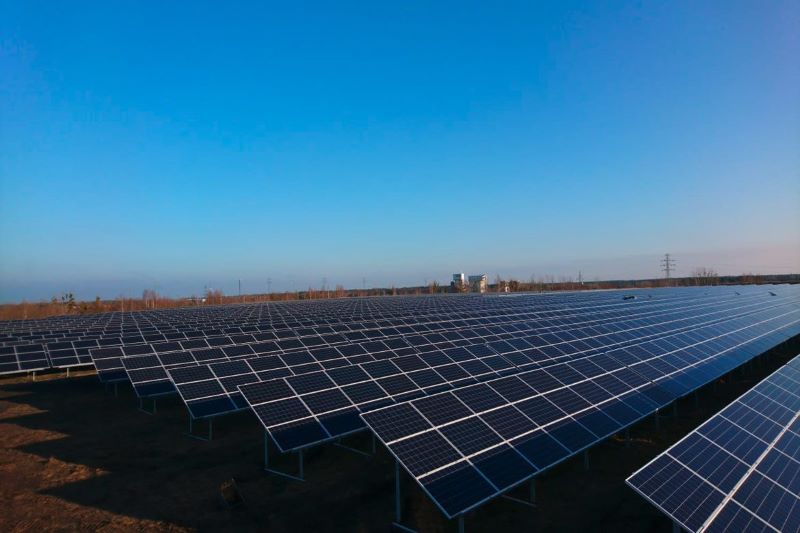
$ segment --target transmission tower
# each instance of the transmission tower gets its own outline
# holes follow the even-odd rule
[[[670,279],[672,271],[675,269],[676,263],[674,259],[672,259],[670,254],[666,253],[661,261],[661,269],[665,274],[665,279],[668,280]]]

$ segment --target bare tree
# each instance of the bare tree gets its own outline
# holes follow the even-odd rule
[[[77,306],[73,293],[69,292],[70,293],[64,293],[61,298],[61,304],[67,314],[74,312]]]
[[[498,293],[503,291],[503,281],[501,277],[498,272],[495,277],[496,292],[498,292]]]
[[[428,286],[428,293],[431,294],[436,294],[438,291],[439,285],[438,281],[433,280]]]
[[[755,274],[751,272],[749,273],[745,273],[741,275],[741,282],[745,284],[759,284],[763,282],[763,276],[759,274]]]
[[[142,298],[145,308],[155,308],[158,296],[155,290],[149,289],[144,289]]]
[[[221,290],[217,289],[207,289],[205,295],[206,303],[211,304],[223,304],[224,294]]]
[[[714,269],[705,267],[698,267],[692,272],[692,276],[694,280],[694,285],[716,285],[719,281],[719,275]]]

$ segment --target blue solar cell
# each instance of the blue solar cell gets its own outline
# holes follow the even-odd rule
[[[480,418],[505,439],[511,439],[533,430],[537,426],[530,419],[514,407],[510,405],[481,414]]]
[[[463,509],[477,505],[492,495],[497,490],[473,467],[466,464],[458,464],[436,473],[426,478],[422,483],[424,488],[435,500],[448,517],[453,517]]]
[[[474,457],[471,461],[475,466],[500,492],[512,487],[536,473],[536,468],[529,463],[519,452],[507,445],[502,445],[486,451]]]
[[[527,385],[516,376],[511,376],[491,381],[487,384],[502,396],[509,401],[516,401],[522,399],[531,397],[535,393],[533,389]]]
[[[453,391],[453,395],[455,396],[470,409],[474,412],[480,412],[503,405],[507,402],[501,396],[486,384],[478,384],[472,386],[461,388]]]
[[[425,432],[391,444],[389,448],[414,477],[448,465],[461,459],[461,454],[439,434],[435,432]]]
[[[352,402],[338,389],[330,389],[324,391],[308,394],[301,397],[302,402],[310,409],[312,413],[319,414],[336,410],[352,406]]]
[[[531,434],[520,437],[511,442],[512,446],[532,464],[540,470],[545,469],[561,461],[570,455],[570,451],[548,434],[541,430]]]
[[[311,414],[298,398],[290,398],[263,404],[253,406],[253,409],[258,417],[266,427],[277,425],[288,422],[302,419],[307,417],[311,417]]]
[[[214,376],[208,366],[192,366],[188,367],[172,369],[170,372],[171,379],[177,384],[187,383],[189,382],[214,379]]]
[[[417,387],[413,381],[407,376],[401,374],[399,375],[391,376],[374,380],[377,384],[391,395],[398,395],[412,391],[417,390]]]
[[[476,417],[472,417],[461,421],[441,427],[440,431],[443,436],[464,455],[466,456],[488,448],[503,441],[487,424]]]
[[[306,446],[310,443],[322,441],[330,437],[320,422],[314,419],[305,419],[296,421],[281,425],[271,429],[270,433],[271,437],[282,452],[290,451],[297,448],[301,448]]]
[[[361,415],[384,442],[389,442],[393,441],[397,438],[423,431],[432,427],[410,404],[401,404],[391,410],[385,409],[374,411]]]
[[[300,395],[335,387],[333,381],[323,372],[313,372],[315,373],[304,374],[285,378],[287,382],[298,395]]]
[[[439,425],[472,415],[472,413],[460,400],[448,393],[429,397],[421,398],[412,402],[413,406],[428,420],[434,425]]]
[[[318,417],[320,422],[330,435],[340,436],[357,431],[362,430],[365,426],[357,410],[353,409],[345,409],[338,411],[322,415]]]
[[[399,374],[402,372],[391,361],[387,360],[368,362],[363,364],[363,369],[373,378],[385,377],[391,375]]]

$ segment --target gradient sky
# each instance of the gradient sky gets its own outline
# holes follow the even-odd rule
[[[673,252],[681,276],[702,265],[724,272],[800,272],[800,2],[524,2],[514,3],[376,2],[280,3],[126,2],[46,3],[0,0],[0,301],[46,298],[70,289],[82,298],[137,296],[148,286],[170,295],[200,294],[206,285],[235,294],[237,278],[247,292],[291,289],[334,284],[379,286],[447,282],[452,272],[488,272],[491,276],[582,275],[587,279],[659,276],[659,254]]]

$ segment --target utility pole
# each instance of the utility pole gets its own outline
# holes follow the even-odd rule
[[[578,277],[578,281],[581,286],[583,285],[582,272],[583,271],[579,270]]]
[[[242,299],[241,294],[241,281],[239,278],[238,283],[238,292],[240,301],[240,303]]]
[[[268,294],[271,294],[271,279],[272,278],[268,277],[267,282]]]
[[[666,253],[661,261],[661,269],[665,274],[665,278],[668,286],[671,275],[671,273],[675,268],[676,261],[672,259],[670,254]]]

